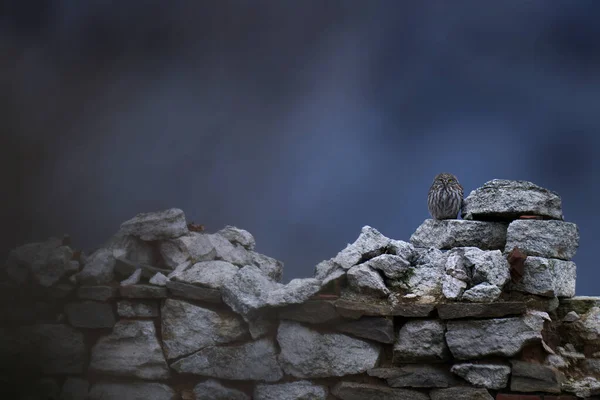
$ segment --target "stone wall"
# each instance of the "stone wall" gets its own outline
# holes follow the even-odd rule
[[[560,196],[528,182],[493,180],[466,197],[461,220],[425,221],[407,242],[388,238],[375,229],[365,225],[355,242],[315,267],[314,277],[281,283],[283,263],[254,251],[255,241],[250,232],[230,226],[211,234],[198,225],[188,224],[181,209],[141,214],[122,224],[118,233],[90,255],[72,248],[68,237],[24,245],[12,251],[2,271],[2,324],[0,328],[1,390],[5,399],[202,399],[261,400],[316,399],[549,400],[587,398],[600,394],[600,298],[575,297],[576,266],[571,260],[580,242],[577,226],[563,220]]]

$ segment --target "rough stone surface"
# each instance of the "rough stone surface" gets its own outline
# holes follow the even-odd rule
[[[209,379],[196,385],[194,388],[195,399],[202,400],[251,400],[250,396],[239,390],[223,386],[221,383],[213,379]]]
[[[417,229],[410,239],[411,244],[417,247],[432,247],[440,249],[451,249],[457,247],[476,247],[485,250],[503,250],[506,242],[507,224],[498,222],[473,221],[463,220],[441,220],[427,219]]]
[[[137,284],[140,282],[142,273],[142,269],[138,268],[127,278],[124,280],[120,282],[120,286],[128,286]]]
[[[63,385],[60,395],[60,400],[87,400],[89,388],[89,382],[85,379],[74,377],[67,377]]]
[[[498,286],[485,282],[474,286],[463,293],[461,299],[466,301],[475,302],[492,302],[498,299],[502,292]]]
[[[193,235],[186,235],[175,239],[160,241],[158,247],[160,254],[165,265],[172,269],[173,269],[190,259],[190,255],[187,245],[192,239]]]
[[[98,383],[93,385],[89,393],[89,400],[121,400],[125,399],[136,400],[177,400],[178,397],[175,391],[167,385],[160,383],[147,383],[138,382],[134,383]]]
[[[99,249],[93,253],[88,257],[82,270],[76,275],[78,283],[85,285],[101,285],[106,284],[112,281],[114,277],[114,272],[116,261],[112,251],[108,249]]]
[[[412,320],[405,323],[399,331],[397,340],[394,346],[394,363],[429,361],[439,361],[447,359],[449,354],[444,338],[444,324],[438,320]]]
[[[0,363],[10,365],[11,367],[18,366],[29,369],[38,369],[45,374],[53,375],[58,374],[82,374],[87,358],[83,334],[69,326],[64,324],[36,324],[14,328],[0,328]]]
[[[256,244],[255,239],[251,233],[243,229],[228,225],[217,233],[225,238],[233,244],[238,244],[249,250],[253,250]]]
[[[498,356],[511,357],[517,354],[525,345],[542,339],[541,332],[543,328],[544,318],[537,313],[529,313],[521,317],[517,317],[483,320],[451,320],[446,323],[446,342],[453,356],[457,359],[462,360],[478,358],[486,356]]]
[[[129,298],[139,298],[158,299],[167,297],[167,288],[143,284],[138,284],[134,285],[122,286],[119,290],[122,297]]]
[[[153,285],[160,286],[166,286],[166,283],[168,279],[165,275],[159,272],[158,271],[151,279],[150,277],[149,283]]]
[[[452,372],[469,382],[473,386],[496,390],[505,388],[507,386],[509,377],[511,370],[510,366],[501,364],[488,364],[460,363],[452,366],[451,371]]]
[[[512,372],[510,385],[511,391],[524,392],[536,392],[561,393],[561,384],[565,377],[555,368],[518,360],[511,360]]]
[[[514,247],[518,247],[522,251],[529,256],[535,256],[547,258],[554,258],[568,261],[573,258],[578,248],[580,239],[579,230],[576,224],[568,222],[549,220],[515,220],[508,226],[506,247],[504,252],[509,253]]]
[[[352,321],[342,322],[335,325],[336,329],[342,332],[351,334],[358,337],[384,343],[393,343],[395,338],[394,337],[393,320],[389,318],[375,317],[364,317],[358,320]]]
[[[448,254],[434,248],[416,248],[414,258],[414,266],[409,267],[404,275],[395,280],[390,280],[388,283],[391,287],[412,294],[419,296],[429,296],[438,297],[442,295],[442,279],[444,275],[445,266]]]
[[[278,329],[277,340],[281,349],[279,361],[283,369],[287,374],[300,378],[309,378],[341,376],[361,373],[375,367],[379,359],[381,349],[380,345],[372,343],[345,335],[334,333],[326,333],[322,334],[294,322],[288,321],[281,321]]]
[[[361,233],[354,243],[348,245],[334,257],[332,261],[344,269],[348,269],[362,261],[366,261],[384,253],[385,249],[390,245],[390,239],[381,234],[379,231],[369,226],[365,226],[361,229]]]
[[[416,317],[426,317],[435,309],[435,304],[405,303],[399,303],[394,305],[387,303],[362,302],[343,299],[339,299],[335,303],[336,310],[340,316],[347,318],[357,319],[363,316],[393,316]]]
[[[326,386],[314,384],[309,381],[297,381],[295,382],[272,384],[258,384],[254,391],[253,400],[326,400],[328,393]]]
[[[373,258],[361,265],[372,269],[380,271],[388,278],[395,279],[403,277],[410,266],[410,262],[402,256],[391,254],[383,254]],[[350,272],[355,266],[348,271],[350,274]]]
[[[573,324],[574,328],[578,335],[584,343],[593,344],[600,344],[595,342],[600,342],[600,307],[593,307],[588,311],[582,315],[581,319]]]
[[[157,273],[168,275],[172,270],[155,267],[151,265],[145,264],[140,262],[134,261],[129,260],[121,256],[116,258],[114,269],[115,272],[124,277],[128,277],[132,274],[138,269],[142,269],[141,277],[144,278],[149,279]]]
[[[249,255],[253,265],[257,266],[265,275],[276,282],[280,282],[282,278],[283,274],[283,270],[284,264],[280,261],[262,254],[253,251],[249,251]]]
[[[526,304],[523,302],[499,302],[495,303],[481,304],[455,303],[441,304],[437,306],[438,314],[441,319],[474,318],[494,318],[503,317],[509,315],[520,315],[524,313],[526,309]]]
[[[332,393],[338,398],[342,400],[429,400],[429,396],[416,390],[391,388],[384,385],[353,382],[340,382],[332,388]]]
[[[216,289],[219,289],[239,271],[238,267],[228,262],[217,260],[213,261],[207,261],[199,262],[186,269],[185,271],[173,275],[171,279],[175,281]]]
[[[592,396],[600,395],[600,380],[594,377],[587,377],[574,381],[568,382],[564,384],[564,389],[577,395],[578,397],[585,398]]]
[[[574,262],[555,259],[540,258],[540,257],[528,256],[525,261],[524,273],[522,279],[517,283],[510,284],[512,290],[515,290],[547,297],[572,297],[575,295],[576,279],[576,266]]]
[[[117,312],[120,317],[129,318],[151,318],[159,316],[158,307],[158,303],[155,301],[139,300],[135,301],[127,300],[122,300],[117,303]]]
[[[301,304],[293,305],[281,308],[278,312],[278,318],[283,319],[315,324],[327,323],[328,322],[333,321],[339,318],[335,308],[335,302],[328,300],[309,300]]]
[[[115,324],[116,320],[111,306],[110,304],[91,301],[84,301],[82,302],[78,302],[70,303],[65,306],[65,311],[69,323],[73,326],[79,328],[88,328],[92,329],[97,328],[112,328]]]
[[[467,283],[464,281],[447,274],[443,279],[442,288],[442,292],[445,298],[451,300],[457,300],[461,299],[463,293],[467,286]]]
[[[112,333],[99,339],[92,349],[90,367],[92,371],[121,376],[134,377],[144,379],[167,379],[170,375],[168,367],[164,357],[162,349],[157,339],[153,321],[129,320],[120,320],[114,327]]]
[[[499,250],[483,251],[479,249],[470,247],[471,248],[462,248],[463,261],[465,266],[470,273],[471,279],[471,284],[476,285],[480,283],[489,283],[497,286],[501,288],[509,281],[510,277],[509,265],[506,259]]]
[[[283,373],[277,361],[277,350],[271,340],[264,338],[259,340],[239,345],[223,347],[208,347],[175,362],[170,366],[179,373],[187,373],[232,380],[256,380],[270,382],[278,381],[283,377]]]
[[[212,303],[222,303],[221,293],[220,290],[206,288],[179,282],[167,281],[166,286],[169,291],[172,295],[186,299],[202,301]]]
[[[481,187],[471,192],[464,200],[461,214],[463,219],[469,220],[492,219],[514,219],[522,215],[536,215],[563,220],[561,199],[556,193],[548,190],[526,181],[496,179],[487,182]]]
[[[494,399],[485,388],[459,387],[455,387],[440,389],[435,389],[430,392],[430,396],[431,400],[458,400],[456,399],[465,400],[494,400]]]
[[[113,286],[82,286],[77,289],[77,296],[81,299],[93,300],[100,301],[106,301],[114,298],[118,296],[118,288]]]
[[[451,386],[456,384],[456,379],[447,366],[443,365],[415,364],[409,364],[394,368],[376,368],[368,371],[368,375],[386,379],[389,386],[394,387],[431,388],[442,388]]]
[[[71,269],[67,262],[71,259],[60,261],[64,256],[68,256],[69,248],[65,246],[60,249],[62,243],[61,239],[55,238],[50,238],[46,241],[26,244],[18,247],[10,251],[4,267],[9,278],[14,282],[20,284],[26,283],[27,279],[33,274],[40,285],[48,287],[55,283]]]
[[[162,211],[143,213],[138,214],[131,219],[121,224],[120,231],[125,234],[131,235],[139,238],[145,241],[164,240],[178,237],[186,234],[188,231],[184,212],[176,207]]]
[[[227,343],[241,339],[247,335],[246,325],[240,317],[232,313],[220,313],[179,300],[167,299],[162,307],[162,335],[163,347],[168,360],[190,354],[206,347]]]
[[[369,295],[373,295],[377,297],[386,297],[390,292],[386,286],[380,274],[367,265],[362,264],[350,268],[347,272],[347,276],[349,287],[358,293]]]
[[[128,235],[120,231],[112,237],[104,244],[103,248],[111,250],[115,258],[122,257],[134,262],[149,264],[155,264],[158,260],[152,245],[134,236]]]

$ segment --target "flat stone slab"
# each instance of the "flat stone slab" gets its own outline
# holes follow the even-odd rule
[[[443,361],[449,358],[449,352],[444,337],[445,326],[443,322],[439,320],[409,320],[399,330],[396,342],[393,349],[393,359],[395,364],[409,362],[436,362]]]
[[[436,306],[440,318],[446,320],[450,319],[471,318],[495,318],[513,315],[520,315],[524,313],[526,309],[526,304],[523,302],[497,302],[495,303],[454,303],[440,304]]]
[[[222,303],[222,299],[220,290],[202,287],[179,282],[167,281],[166,286],[169,292],[174,296],[186,299],[195,300],[211,303]]]
[[[190,354],[206,347],[237,341],[248,335],[245,322],[237,314],[224,312],[220,313],[182,301],[173,299],[166,299],[161,310],[163,347],[168,360]]]
[[[446,342],[454,358],[461,360],[465,360],[491,356],[513,357],[527,344],[542,340],[541,333],[547,313],[539,312],[525,314],[521,317],[514,317],[497,319],[477,320],[451,320],[446,322]]]
[[[419,391],[407,389],[393,388],[384,385],[353,382],[338,382],[332,389],[332,393],[338,398],[342,400],[425,400],[429,400],[429,396]],[[458,398],[452,399],[457,400]]]
[[[78,328],[87,328],[91,329],[106,328],[111,328],[115,325],[116,321],[112,308],[110,304],[91,301],[83,301],[70,303],[65,306],[65,312],[68,320],[71,325]]]
[[[470,220],[512,220],[524,215],[535,215],[559,220],[563,219],[561,199],[558,194],[527,181],[522,181],[495,179],[487,182],[481,187],[471,192],[464,200],[461,214],[463,219]]]
[[[431,388],[445,388],[456,384],[457,380],[451,372],[448,366],[444,365],[416,364],[407,364],[400,367],[390,368],[377,368],[367,371],[370,376],[386,379],[389,386],[394,387]]]
[[[430,396],[431,400],[458,400],[456,399],[465,400],[495,400],[490,394],[487,389],[481,388],[463,387],[459,386],[450,388],[436,389],[430,391]]]
[[[328,393],[327,386],[315,384],[309,381],[297,381],[295,382],[272,384],[257,384],[253,396],[253,400],[295,400],[299,399],[322,400],[326,400]]]
[[[98,383],[93,385],[89,393],[89,400],[117,400],[130,399],[159,400],[176,400],[179,398],[176,392],[167,385],[160,383],[147,383],[138,382],[134,383]]]
[[[555,368],[528,362],[516,360],[511,360],[512,368],[511,380],[510,387],[512,391],[523,392],[534,392],[561,393],[561,384],[564,380],[564,375]]]
[[[156,286],[143,284],[138,284],[134,285],[122,286],[119,289],[120,295],[125,298],[155,299],[161,299],[167,297],[167,288],[163,287]]]
[[[497,390],[506,388],[511,371],[510,365],[498,364],[468,363],[459,363],[452,366],[451,371],[465,380],[474,386]]]
[[[106,301],[115,298],[119,296],[118,287],[112,286],[104,286],[82,286],[77,289],[77,297],[81,299],[101,301]]]
[[[375,367],[379,359],[381,351],[381,346],[377,344],[338,333],[321,333],[291,321],[281,321],[278,329],[277,340],[281,349],[278,359],[285,373],[300,378],[337,377],[354,374],[359,374]]]
[[[196,399],[209,400],[251,400],[250,396],[243,392],[242,391],[224,386],[218,381],[214,379],[209,379],[194,386],[194,394]]]
[[[510,283],[510,289],[546,297],[572,297],[575,295],[576,283],[576,264],[571,261],[567,261],[556,259],[550,259],[532,256],[529,256],[525,259],[522,279],[517,283]]]
[[[485,250],[503,250],[506,244],[507,230],[507,224],[499,222],[476,221],[460,220],[441,220],[427,219],[421,224],[413,234],[410,239],[411,244],[417,247],[430,247],[447,250],[457,247],[475,247]]]
[[[383,343],[393,343],[395,339],[394,332],[393,321],[391,318],[379,317],[364,317],[357,320],[342,322],[335,324],[335,327],[338,331],[350,334],[354,336]]]
[[[576,224],[569,222],[550,220],[514,220],[508,227],[505,253],[509,252],[516,246],[527,255],[548,258],[554,258],[568,261],[574,257],[579,246],[580,235],[579,230]]]
[[[566,298],[560,299],[560,302],[557,311],[559,318],[563,318],[569,311],[575,311],[577,314],[582,315],[586,313],[594,307],[600,307],[600,296],[576,296],[571,298]]]
[[[226,281],[232,279],[235,274],[239,271],[240,268],[228,262],[220,260],[214,260],[212,261],[204,261],[196,263],[180,273],[176,273],[171,276],[171,280],[215,289],[220,289]]]
[[[164,240],[178,237],[188,233],[188,229],[184,212],[180,209],[172,208],[163,211],[140,213],[134,217],[122,223],[120,228],[120,232],[137,237],[145,241]]]
[[[415,317],[428,317],[435,307],[435,304],[405,303],[401,303],[394,305],[383,303],[367,303],[343,299],[339,299],[334,303],[338,314],[346,318],[350,318],[357,319],[363,316],[392,316]]]
[[[117,303],[117,312],[120,317],[129,318],[151,318],[158,317],[159,313],[158,306],[158,302],[154,300],[122,300]]]
[[[192,355],[176,361],[170,367],[180,373],[186,373],[231,380],[254,380],[270,382],[275,382],[283,378],[283,373],[277,361],[277,349],[270,339],[264,338],[256,341],[245,343],[240,345],[207,347],[197,352]]]
[[[155,327],[153,321],[131,320],[120,320],[114,327],[112,333],[99,339],[92,349],[90,367],[92,371],[118,376],[133,377],[150,380],[155,379],[166,379],[170,377],[170,372],[164,357],[162,349],[157,339]]]
[[[329,300],[309,300],[301,304],[293,305],[281,308],[278,311],[278,318],[283,319],[314,324],[326,323],[338,319],[339,317],[336,311],[335,305],[335,301]]]

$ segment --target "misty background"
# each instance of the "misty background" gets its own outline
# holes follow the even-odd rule
[[[600,127],[600,2],[592,0],[420,1],[289,0],[138,1],[77,0],[37,1],[13,0],[0,5],[0,174],[3,181],[1,255],[20,244],[69,233],[76,247],[87,249],[102,245],[125,221],[138,213],[174,207],[184,209],[188,221],[203,224],[210,233],[232,224],[250,231],[257,239],[257,250],[285,262],[284,280],[312,276],[314,266],[355,240],[364,224],[373,226],[389,237],[406,240],[428,215],[425,196],[433,178],[438,172],[456,173],[466,193],[495,178],[528,180],[561,194],[565,219],[579,224],[582,242],[574,260],[578,266],[577,295],[600,295],[600,270],[597,263]]]

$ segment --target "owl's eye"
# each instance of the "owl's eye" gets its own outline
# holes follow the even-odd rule
[[[448,181],[447,182],[451,183],[452,181],[453,183],[454,179],[450,178],[446,180]]]

